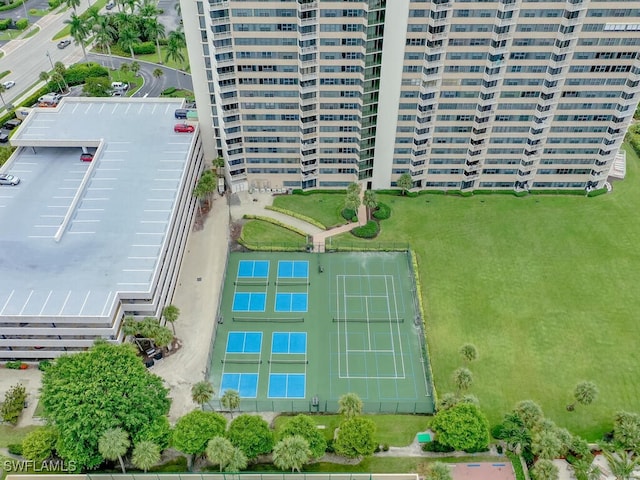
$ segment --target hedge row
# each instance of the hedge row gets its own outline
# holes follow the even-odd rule
[[[262,221],[267,222],[286,229],[298,234],[306,238],[307,237],[307,233],[297,228],[270,217],[250,214],[245,214],[242,218],[249,219],[253,219]]]
[[[324,230],[326,230],[326,228],[323,224],[318,221],[314,219],[298,213],[285,209],[279,207],[269,206],[264,207],[269,210],[275,211],[298,219],[304,221]]]
[[[260,245],[254,244],[247,242],[242,236],[238,239],[238,243],[242,245],[246,248],[253,251],[285,252],[298,251],[306,251],[306,244],[301,246],[289,245],[291,246],[281,245]]]
[[[27,0],[18,0],[9,4],[0,6],[0,11],[6,11],[14,9],[22,5]]]
[[[346,220],[352,222],[358,221],[357,220],[357,214],[354,209],[344,208],[341,212],[341,216]]]
[[[365,225],[357,227],[351,230],[352,234],[359,238],[363,238],[368,239],[375,238],[378,234],[380,230],[379,223],[373,220],[369,220]]]
[[[300,195],[305,195],[305,196],[317,194],[339,194],[344,195],[346,191],[347,190],[310,190],[308,191],[300,189],[293,189],[291,194]]]
[[[604,187],[599,189],[589,191],[587,195],[589,197],[594,197],[607,193],[607,189],[608,188]]]

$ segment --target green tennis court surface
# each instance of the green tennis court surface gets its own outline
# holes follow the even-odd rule
[[[339,398],[343,393],[354,392],[361,396],[366,412],[433,413],[432,387],[428,372],[422,322],[418,315],[414,281],[408,253],[341,253],[321,254],[257,253],[232,253],[229,258],[216,332],[211,353],[210,378],[219,397],[228,389],[239,390],[241,398],[241,411],[337,411]]]

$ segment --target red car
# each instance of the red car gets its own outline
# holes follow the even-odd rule
[[[89,153],[82,153],[80,157],[80,160],[84,162],[91,162],[93,158],[93,154]]]
[[[195,128],[193,125],[185,124],[186,123],[182,123],[180,124],[176,124],[174,127],[174,132],[186,133],[190,133],[194,132]]]

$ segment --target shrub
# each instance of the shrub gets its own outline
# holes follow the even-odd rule
[[[607,193],[607,189],[608,188],[604,187],[599,189],[589,191],[587,196],[590,197],[594,197]]]
[[[335,453],[334,443],[334,439],[332,438],[327,441],[327,445],[326,450],[327,453]]]
[[[48,0],[48,4],[50,9],[54,9],[60,6],[61,2],[61,0]]]
[[[75,85],[79,85],[85,83],[86,79],[90,77],[92,78],[99,77],[108,77],[109,75],[108,69],[96,63],[78,64],[68,68],[64,73],[64,78],[68,85],[72,86]]]
[[[453,448],[442,444],[436,440],[422,444],[422,450],[426,452],[432,452],[445,453],[454,451]]]
[[[9,369],[20,369],[21,363],[20,361],[8,361],[5,366]]]
[[[386,452],[389,451],[389,444],[385,443],[384,445],[383,443],[382,450]]]
[[[391,209],[387,204],[380,202],[379,201],[377,210],[373,213],[373,217],[379,220],[383,220],[389,218],[391,214]]]
[[[163,92],[162,90],[161,95],[170,95],[176,92],[177,88],[175,87],[167,87]]]
[[[375,238],[379,232],[379,225],[376,221],[370,220],[372,221],[368,221],[366,225],[354,228],[351,232],[354,235],[359,238]]]
[[[22,18],[15,22],[15,24],[17,29],[22,30],[26,29],[28,26],[28,19],[24,18]]]
[[[346,208],[341,211],[341,216],[346,220],[350,221],[356,216],[356,212],[352,209]]]
[[[6,392],[3,402],[0,407],[0,412],[1,420],[15,425],[17,422],[25,406],[26,396],[26,388],[21,384],[17,384],[10,388],[10,390]]]
[[[6,18],[8,19],[4,19],[0,20],[0,30],[6,30],[10,27],[12,23],[12,19],[10,18]]]
[[[48,360],[43,360],[38,363],[38,368],[40,371],[44,371],[51,366],[51,362]]]
[[[13,455],[19,455],[21,456],[23,451],[22,446],[22,444],[9,444],[7,448],[8,448],[8,452]]]
[[[132,47],[134,54],[138,55],[151,54],[156,53],[156,48],[154,42],[142,42],[140,43],[135,43]]]

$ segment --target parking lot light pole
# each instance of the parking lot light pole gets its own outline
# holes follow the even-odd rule
[[[46,54],[46,55],[49,61],[52,70],[55,70],[54,64],[53,64],[50,53],[49,53],[47,49]]]

